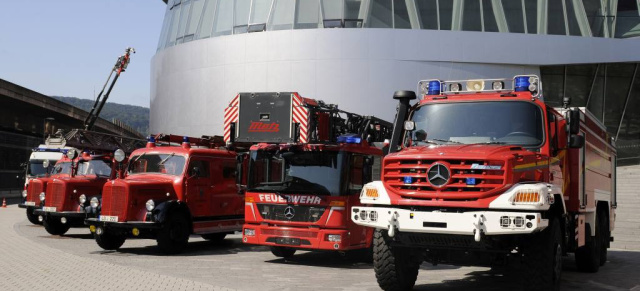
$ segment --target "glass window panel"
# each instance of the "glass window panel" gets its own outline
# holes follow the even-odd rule
[[[181,10],[181,5],[178,5],[173,7],[173,19],[172,17],[170,32],[167,41],[167,46],[171,46],[175,44],[175,41],[177,36]]]
[[[268,30],[284,30],[293,28],[293,21],[295,4],[295,0],[275,0],[275,2]]]
[[[178,32],[176,38],[176,43],[182,43],[183,37],[185,33],[186,25],[189,18],[191,5],[191,1],[184,1],[181,6],[182,6],[181,11],[181,18],[179,23]]]
[[[369,27],[376,28],[393,28],[392,17],[392,5],[391,0],[371,0],[371,14],[369,18]]]
[[[321,27],[320,24],[320,9],[319,0],[298,0],[296,7],[295,22],[294,29],[302,29],[317,28]]]
[[[440,30],[452,30],[453,1],[449,0],[438,0],[439,8],[439,12]]]
[[[527,29],[528,33],[532,34],[536,34],[537,32],[537,23],[538,15],[537,6],[538,0],[525,0],[526,19],[527,25]]]
[[[542,92],[544,92],[544,101],[551,106],[557,107],[562,105],[563,94],[564,78],[564,66],[546,66],[540,68],[541,78],[541,83],[543,88]]]
[[[627,108],[621,124],[620,125],[620,132],[616,142],[618,158],[618,166],[637,164],[640,164],[640,111],[636,110],[640,107],[640,72],[635,78]]]
[[[217,9],[216,10],[215,24],[214,25],[213,36],[228,35],[232,33],[233,25],[233,8],[234,0],[219,0]]]
[[[266,23],[268,19],[269,14],[272,4],[272,0],[253,0],[253,6],[251,10],[251,18],[250,23],[254,24],[255,23]]]
[[[234,34],[246,33],[248,28],[247,26],[249,21],[249,15],[251,3],[251,0],[235,0],[234,15]]]
[[[342,0],[321,0],[322,6],[323,18],[326,19],[341,19],[343,18],[342,13],[343,15],[342,11],[343,7]]]
[[[158,50],[160,50],[164,47],[167,42],[167,38],[166,40],[168,30],[171,22],[172,12],[169,7],[171,6],[167,5],[167,10],[166,10],[162,28],[161,31],[159,40],[158,45]]]
[[[422,29],[438,29],[437,6],[437,0],[416,0],[416,8],[420,17],[421,25]]]
[[[570,1],[566,1],[567,15],[568,24],[569,28],[569,34],[575,36],[580,36],[582,35],[580,30],[575,9],[573,5],[573,1],[569,0]]]
[[[563,0],[556,0],[554,1],[548,1],[548,22],[547,33],[555,35],[566,35],[566,32],[564,18]]]
[[[394,22],[394,28],[399,29],[411,29],[411,25],[409,17],[408,11],[405,0],[393,0],[394,18],[393,16]]]
[[[205,38],[211,36],[211,33],[214,21],[214,14],[217,4],[218,0],[206,0],[203,14],[199,29],[197,39]]]
[[[622,1],[624,0],[619,0],[618,3],[616,18],[615,35],[616,38],[624,38],[631,37],[640,36],[640,15],[638,11],[640,5],[640,1],[630,0]]]
[[[598,65],[591,64],[589,65],[577,65],[567,66],[567,77],[565,93],[566,97],[571,97],[572,101],[572,106],[580,107],[584,107],[586,104],[593,79],[595,73]],[[562,101],[560,98],[555,106],[562,106]],[[599,70],[603,70],[602,66]]]
[[[522,2],[519,0],[502,0],[502,4],[504,9],[505,16],[509,30],[509,32],[514,33],[524,33],[524,26]],[[559,0],[551,0],[554,1],[561,1]]]
[[[604,37],[604,29],[603,26],[605,17],[603,16],[601,0],[583,0],[583,4],[589,23],[592,33],[594,37]]]
[[[195,34],[201,18],[203,13],[203,9],[205,4],[205,0],[194,0],[192,4],[192,9],[191,16],[188,23],[186,31],[185,36],[189,36]]]
[[[483,8],[482,6],[483,11],[484,29],[485,32],[498,32],[499,30],[497,24],[495,13],[494,14],[492,0],[482,0]]]
[[[634,72],[635,64],[627,63],[620,63],[616,64],[611,64],[607,65],[606,90],[605,101],[605,124],[609,132],[614,132],[616,131],[621,118],[624,105],[629,88],[630,82]]]
[[[464,3],[462,19],[462,30],[467,31],[482,31],[482,28],[480,12],[480,0],[466,0],[462,3]]]
[[[591,113],[592,113],[596,116],[598,120],[602,121],[603,97],[605,68],[603,64],[598,71],[596,80],[594,85],[593,90],[589,99],[589,103],[587,107]]]
[[[365,8],[363,5],[362,0],[345,0],[345,13],[344,18],[347,19],[360,19],[360,15],[361,11]]]

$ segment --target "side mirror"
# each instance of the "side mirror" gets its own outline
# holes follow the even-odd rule
[[[564,98],[563,96],[563,108],[567,109],[570,104],[571,102],[571,97],[569,97],[565,96]]]
[[[414,134],[414,140],[420,141],[424,141],[427,140],[427,133],[423,130],[422,129],[417,131]]]
[[[569,147],[570,148],[582,148],[585,144],[585,140],[584,136],[580,135],[573,134],[570,136]]]
[[[571,135],[576,135],[579,133],[580,127],[580,110],[575,108],[569,111],[569,123],[570,121],[569,127],[569,131]]]

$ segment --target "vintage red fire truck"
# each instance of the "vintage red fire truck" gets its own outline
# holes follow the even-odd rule
[[[227,141],[258,143],[251,147],[248,159],[244,161],[248,166],[247,188],[244,213],[243,242],[253,244],[270,246],[273,254],[279,257],[290,257],[299,249],[345,251],[370,248],[373,231],[350,222],[349,214],[353,206],[359,205],[358,196],[363,185],[379,177],[382,149],[371,145],[375,142],[381,143],[390,136],[391,123],[369,116],[363,116],[339,110],[337,106],[302,97],[296,92],[266,92],[262,93],[239,93],[225,110],[225,137]]]
[[[171,135],[159,135],[150,138],[145,148],[138,149],[131,154],[125,176],[108,182],[104,185],[102,198],[96,206],[99,210],[99,218],[87,218],[85,223],[90,226],[98,245],[106,250],[115,250],[120,248],[127,238],[139,238],[156,239],[160,250],[165,253],[177,253],[186,248],[190,234],[197,234],[208,240],[221,241],[228,234],[241,230],[244,216],[244,195],[236,180],[238,153],[230,148],[225,147],[221,137],[199,138],[180,137]]]
[[[50,179],[46,185],[44,196],[44,203],[42,208],[34,210],[33,214],[43,221],[44,226],[47,232],[53,235],[63,235],[72,227],[85,227],[84,220],[88,217],[96,217],[97,210],[95,205],[100,198],[103,186],[109,179],[114,179],[122,167],[121,163],[124,162],[125,152],[130,152],[134,149],[145,145],[143,140],[129,138],[97,132],[75,129],[59,137],[66,144],[85,150],[81,153],[74,149],[68,150],[64,159],[55,168],[55,172],[68,172],[69,175],[62,176],[58,175]],[[117,149],[114,154],[113,149]]]
[[[542,96],[540,79],[536,76],[516,76],[513,80],[421,81],[419,87],[423,96],[415,105],[409,106],[410,100],[417,98],[412,91],[397,91],[394,96],[399,102],[389,154],[383,159],[382,180],[365,185],[360,196],[361,203],[368,206],[354,208],[350,218],[357,224],[375,228],[374,249],[374,267],[379,285],[383,290],[405,290],[414,286],[421,262],[461,265],[494,265],[515,261],[521,263],[524,270],[522,280],[526,290],[559,290],[563,255],[574,253],[578,270],[594,272],[605,263],[615,219],[616,199],[616,153],[615,146],[602,123],[584,108],[568,108],[571,98],[564,98],[564,108],[553,108],[545,103]]]

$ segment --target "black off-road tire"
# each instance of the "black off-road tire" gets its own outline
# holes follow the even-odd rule
[[[227,234],[225,233],[214,233],[212,234],[208,234],[202,235],[202,238],[213,243],[217,244],[223,242]]]
[[[295,248],[284,247],[276,246],[271,246],[270,249],[273,255],[277,257],[284,258],[290,258],[295,254],[296,250]]]
[[[377,281],[381,289],[388,291],[404,290],[408,290],[412,289],[416,281],[420,266],[423,260],[422,251],[417,249],[395,247],[391,246],[391,240],[387,235],[385,230],[376,230],[374,234],[373,249],[373,263]]]
[[[575,253],[575,260],[577,269],[582,272],[594,273],[598,271],[600,266],[601,247],[601,243],[602,239],[600,233],[600,227],[596,227],[595,236],[590,236],[591,228],[590,224],[585,224],[585,245],[577,249]],[[596,225],[599,218],[596,216]]]
[[[190,230],[189,223],[183,215],[179,214],[173,214],[166,220],[162,228],[158,233],[157,238],[157,244],[161,251],[166,254],[176,254],[181,252],[186,248],[190,234]]]
[[[51,219],[45,219],[43,222],[45,229],[49,234],[54,235],[64,235],[70,228],[71,227],[67,224],[62,224],[59,220]]]
[[[600,266],[604,266],[606,264],[608,257],[608,246],[610,238],[610,229],[607,216],[605,211],[598,213],[600,214],[598,218],[598,224],[600,228],[601,241],[600,252]]]
[[[560,290],[560,283],[562,271],[562,263],[563,249],[561,227],[558,219],[554,219],[549,227],[542,232],[534,235],[527,243],[524,250],[523,265],[525,273],[523,277],[524,290]]]
[[[38,216],[33,213],[34,209],[35,208],[27,208],[26,210],[26,214],[29,221],[31,223],[35,225],[42,225],[42,222],[39,221]]]
[[[124,243],[126,239],[126,237],[122,235],[117,235],[109,233],[105,231],[102,231],[104,232],[100,235],[94,233],[94,237],[98,245],[105,250],[116,250],[120,248]]]

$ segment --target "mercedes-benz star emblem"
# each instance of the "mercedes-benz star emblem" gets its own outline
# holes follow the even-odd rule
[[[295,215],[295,211],[293,207],[291,206],[289,206],[285,208],[284,212],[284,216],[288,219],[292,219]]]
[[[427,175],[429,183],[435,187],[443,187],[449,182],[450,178],[450,172],[448,168],[444,164],[438,163],[434,163],[428,170]]]

